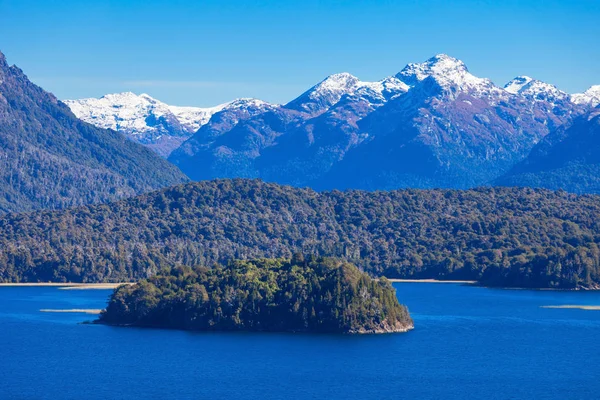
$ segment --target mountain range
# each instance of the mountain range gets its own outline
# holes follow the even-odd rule
[[[548,84],[525,77],[517,78],[502,88],[494,85],[491,81],[472,76],[463,62],[445,55],[439,55],[421,64],[411,64],[394,76],[375,83],[362,82],[348,74],[332,75],[289,103],[242,121],[232,129],[215,138],[207,136],[205,126],[182,146],[186,151],[175,150],[169,159],[195,180],[222,177],[259,177],[268,181],[324,189],[391,189],[405,187],[438,187],[465,188],[486,184],[501,176],[526,157],[540,140],[558,128],[567,125],[597,102],[593,89],[572,99],[569,95]]]
[[[51,94],[30,82],[26,75],[17,66],[9,66],[4,55],[0,52],[0,213],[59,208],[112,201],[182,182],[188,180],[178,169],[143,146],[128,140],[115,131],[102,129],[86,123],[75,117],[68,107]]]
[[[318,189],[389,189],[407,187],[429,187],[466,188],[502,181],[501,177],[526,158],[535,146],[551,133],[566,127],[600,103],[600,86],[594,86],[584,93],[570,95],[547,83],[523,75],[500,87],[489,80],[473,76],[462,61],[442,53],[422,63],[410,64],[395,75],[376,82],[364,82],[348,73],[331,75],[287,104],[279,105],[254,100],[242,99],[198,113],[193,125],[187,119],[189,127],[200,126],[195,133],[182,134],[172,129],[170,144],[182,143],[160,152],[194,180],[235,177],[249,177],[298,186],[308,186]],[[89,105],[111,98],[136,97],[130,93],[67,103],[87,121],[101,125],[122,117],[124,107],[103,106],[99,112]],[[145,131],[158,128],[149,123],[161,119],[148,112],[137,112],[136,123],[124,128],[110,125],[144,144]],[[181,118],[171,111],[172,119],[182,125]],[[146,94],[137,97],[156,102]],[[92,114],[104,116],[96,119],[85,117]]]
[[[131,139],[147,146],[165,158],[170,152],[195,133],[202,125],[206,124],[213,114],[225,108],[228,104],[224,104],[209,108],[171,106],[157,100],[146,94],[137,95],[130,92],[115,94],[108,94],[98,99],[92,98],[77,100],[64,100],[77,117],[100,128],[116,130],[123,133]]]
[[[517,77],[502,87],[471,74],[464,62],[441,53],[422,63],[408,65],[397,74],[377,82],[364,82],[348,73],[331,75],[287,104],[278,105],[245,98],[209,109],[195,109],[184,117],[176,112],[178,108],[165,105],[145,95],[137,96],[130,93],[69,102],[74,112],[88,122],[120,130],[141,143],[148,143],[155,148],[169,142],[168,148],[162,147],[158,151],[194,180],[240,177],[252,178],[319,189],[392,189],[406,187],[428,187],[465,188],[497,182],[509,182],[501,177],[526,158],[532,149],[552,132],[565,127],[600,103],[600,86],[594,86],[584,93],[570,95],[547,83],[525,76]]]
[[[595,133],[596,108],[600,103],[600,86],[594,86],[585,92],[571,95],[550,84],[525,76],[519,76],[501,87],[486,79],[473,76],[462,61],[442,53],[422,63],[410,64],[396,74],[376,82],[365,82],[348,73],[332,74],[287,104],[272,104],[256,99],[239,99],[210,108],[182,107],[167,105],[145,94],[121,93],[100,98],[65,101],[76,116],[103,129],[118,130],[134,142],[147,146],[176,166],[193,180],[240,177],[253,178],[321,190],[338,189],[454,188],[461,189],[485,185],[535,186],[597,193],[594,154],[600,151],[592,134],[576,134],[585,130]],[[542,160],[544,154],[556,161],[554,154],[563,154],[567,145],[572,158],[562,165]],[[150,169],[162,168],[162,161]],[[170,166],[165,171],[178,172]]]

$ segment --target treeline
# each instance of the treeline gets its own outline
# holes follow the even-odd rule
[[[252,261],[232,261],[227,266],[201,267],[176,267],[130,286],[120,286],[112,295],[106,310],[101,314],[99,322],[115,325],[157,327],[191,330],[221,330],[359,333],[401,332],[413,328],[413,323],[407,309],[399,304],[394,289],[386,279],[374,280],[351,264],[335,259],[314,258],[305,260],[303,256],[296,256],[293,260],[275,259],[264,259]]]
[[[162,269],[180,265],[200,265],[225,264],[232,259],[245,259],[291,257],[292,252],[340,257],[352,262],[371,275],[395,278],[475,279],[487,285],[572,288],[597,286],[600,281],[600,197],[525,188],[486,188],[471,190],[401,190],[385,192],[339,191],[321,193],[253,180],[237,179],[190,183],[106,205],[87,206],[61,211],[6,215],[0,218],[0,279],[4,281],[117,281],[147,278]]]

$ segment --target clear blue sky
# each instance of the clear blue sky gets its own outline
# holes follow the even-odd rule
[[[502,0],[326,1],[304,1],[218,0],[214,1],[142,0],[77,0],[0,0],[0,50],[6,54],[9,63],[18,65],[37,83],[61,98],[97,97],[110,92],[124,91],[145,92],[171,104],[209,106],[238,97],[255,97],[274,102],[286,102],[327,75],[338,72],[349,72],[364,80],[378,80],[398,72],[409,62],[420,62],[438,53],[446,53],[463,60],[474,74],[502,84],[517,75],[528,75],[552,83],[569,92],[582,91],[593,84],[600,84],[600,0]]]

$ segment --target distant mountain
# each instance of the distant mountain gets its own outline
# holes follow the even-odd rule
[[[578,193],[600,193],[600,105],[589,113],[579,118],[570,127],[562,127],[544,138],[531,152],[527,158],[513,168],[504,176],[498,179],[494,184],[509,186],[524,186],[554,189],[561,189]]]
[[[391,99],[408,91],[408,86],[396,78],[391,77],[378,82],[363,82],[349,74],[343,73],[330,76],[287,104],[279,106],[267,105],[253,114],[247,114],[228,129],[219,129],[218,134],[211,127],[219,113],[168,158],[195,180],[223,177],[261,177],[266,180],[299,185],[310,184],[343,158],[346,152],[369,136],[361,134],[356,122]]]
[[[119,102],[110,97],[69,103],[75,112],[86,120],[100,126],[109,126],[125,133],[128,137],[150,146],[168,159],[194,180],[240,177],[257,178],[280,183],[324,189],[358,188],[371,190],[410,187],[429,188],[433,187],[466,188],[489,183],[502,176],[528,155],[532,148],[546,136],[560,127],[568,127],[572,120],[600,103],[600,86],[594,86],[584,93],[571,95],[550,84],[522,75],[501,87],[490,81],[473,75],[462,61],[441,53],[422,63],[409,64],[397,74],[377,82],[364,82],[349,73],[331,75],[285,105],[274,105],[254,99],[241,99],[209,109],[187,109],[185,116],[174,107],[166,105],[146,96],[119,95]]]
[[[174,167],[142,146],[127,140],[117,132],[97,128],[76,118],[67,106],[58,100],[51,94],[30,82],[24,73],[17,67],[8,65],[4,56],[0,52],[0,212],[25,211],[44,208],[53,209],[92,203],[111,201],[186,181],[186,177]]]
[[[122,132],[129,138],[137,142],[148,146],[162,156],[166,157],[185,140],[192,136],[202,125],[206,124],[213,114],[225,108],[229,104],[224,104],[209,108],[171,106],[157,100],[146,94],[137,95],[130,92],[115,94],[108,94],[98,99],[92,98],[77,100],[66,100],[65,102],[77,117],[100,128],[111,129]]]
[[[572,95],[572,101],[578,104],[589,105],[593,107],[600,105],[600,85],[594,85],[584,93],[576,94]]]
[[[348,73],[332,75],[287,104],[279,106],[270,105],[252,115],[247,113],[234,124],[219,124],[219,130],[209,128],[211,121],[168,157],[194,180],[226,177],[258,177],[268,181],[325,189],[361,188],[366,189],[388,189],[406,187],[436,187],[465,188],[484,184],[499,177],[524,158],[542,138],[590,108],[595,92],[591,89],[584,95],[571,96],[552,85],[527,77],[518,77],[504,87],[498,87],[489,80],[473,76],[462,61],[442,54],[421,63],[410,64],[397,74],[378,82],[363,82]]]
[[[550,85],[530,81],[518,90],[511,84],[508,89],[500,88],[487,79],[479,78],[471,74],[463,62],[446,55],[439,55],[419,64],[410,64],[395,76],[410,86],[407,93],[392,100],[357,122],[361,131],[369,134],[371,139],[356,147],[314,186],[321,188],[343,188],[388,189],[403,187],[433,188],[431,187],[466,188],[484,184],[501,175],[526,156],[534,145],[555,128],[569,122],[584,110],[563,96]]]

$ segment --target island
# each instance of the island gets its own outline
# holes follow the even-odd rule
[[[118,287],[110,298],[106,310],[101,313],[97,323],[119,326],[150,327],[202,331],[243,331],[341,333],[356,334],[406,332],[414,327],[407,308],[398,302],[395,290],[386,278],[373,279],[354,265],[339,259],[308,257],[296,254],[290,259],[233,260],[225,266],[217,265],[211,268],[179,266],[166,270],[132,285]]]

